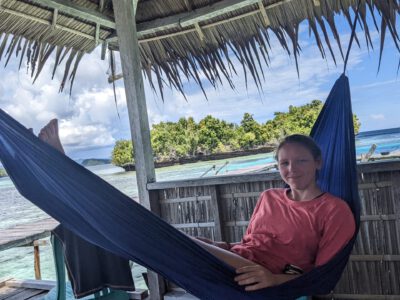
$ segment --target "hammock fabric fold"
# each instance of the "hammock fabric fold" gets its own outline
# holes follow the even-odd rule
[[[203,249],[186,236],[100,178],[38,139],[28,130],[0,109],[0,158],[4,167],[21,194],[76,234],[88,241],[120,256],[134,261],[160,274],[201,299],[293,299],[303,295],[322,294],[330,292],[338,281],[347,261],[353,245],[354,239],[328,263],[296,279],[282,285],[253,292],[247,292],[233,281],[235,274],[233,269]],[[359,222],[359,211],[353,123],[348,79],[343,74],[336,82],[312,131],[312,135],[322,149],[324,164],[319,177],[322,188],[346,200],[354,213],[358,230]]]

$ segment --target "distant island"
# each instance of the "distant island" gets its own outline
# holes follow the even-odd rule
[[[89,166],[93,166],[100,165],[109,164],[111,163],[111,159],[104,159],[92,158],[88,158],[90,159],[86,159],[82,160],[81,165],[85,166],[85,167]]]

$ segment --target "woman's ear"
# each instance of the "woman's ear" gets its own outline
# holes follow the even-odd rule
[[[321,170],[322,166],[322,160],[323,159],[319,158],[315,160],[317,161],[316,162],[317,166],[316,165],[317,169],[317,170]]]

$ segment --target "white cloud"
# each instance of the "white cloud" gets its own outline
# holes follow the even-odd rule
[[[112,87],[107,81],[108,62],[100,61],[100,49],[96,49],[92,54],[83,57],[75,80],[72,96],[68,94],[69,85],[65,86],[68,92],[58,93],[60,81],[63,75],[61,68],[57,71],[55,80],[49,79],[53,63],[46,65],[36,83],[32,86],[32,79],[26,74],[26,70],[16,71],[19,60],[11,60],[11,65],[0,71],[2,79],[0,83],[0,106],[27,127],[33,127],[36,133],[50,119],[59,117],[61,138],[68,152],[77,157],[87,149],[111,148],[115,140],[130,137],[129,123],[124,90],[122,80],[116,82],[119,118],[115,105]],[[247,90],[242,69],[232,55],[238,76],[233,78],[235,90],[231,89],[225,79],[223,85],[215,89],[208,83],[204,84],[208,98],[207,102],[200,88],[195,86],[193,81],[185,85],[187,100],[176,90],[165,89],[165,102],[151,90],[148,82],[144,81],[147,100],[149,124],[158,123],[162,121],[175,121],[181,117],[193,117],[197,122],[209,114],[227,121],[239,123],[244,113],[249,112],[261,123],[273,117],[275,111],[286,111],[289,105],[302,105],[314,99],[325,100],[332,85],[344,68],[336,45],[333,46],[337,59],[338,66],[334,65],[329,53],[327,60],[322,59],[318,50],[310,38],[302,37],[302,52],[299,58],[300,79],[297,75],[294,57],[288,57],[286,52],[278,47],[270,51],[270,67],[265,69],[265,80],[262,84],[262,91],[258,90],[249,72]],[[360,49],[354,46],[351,52],[348,69],[350,73],[363,68],[361,64],[369,55],[364,44]],[[371,87],[378,88],[388,81],[395,85],[392,79],[379,82],[358,84],[357,88],[364,90]],[[340,36],[343,46],[348,42],[349,34]],[[378,40],[378,32],[372,32],[372,40]],[[356,102],[364,105],[365,99],[357,99],[356,95]],[[375,120],[383,120],[380,114],[375,114]],[[370,113],[364,113],[365,118],[374,118]],[[205,75],[200,71],[201,79],[206,80]],[[277,44],[272,37],[271,44]]]
[[[385,119],[385,115],[383,114],[371,114],[371,115],[370,117],[374,120],[383,120]]]

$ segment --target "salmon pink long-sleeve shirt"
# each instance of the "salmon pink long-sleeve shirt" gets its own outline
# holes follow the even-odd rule
[[[306,272],[329,261],[336,253],[342,249],[353,236],[355,231],[355,223],[353,215],[346,202],[328,193],[322,195],[312,200],[306,201],[295,201],[288,198],[288,189],[270,189],[261,194],[245,234],[241,242],[232,247],[231,251],[265,267],[275,274],[282,273],[287,263],[299,267]]]

